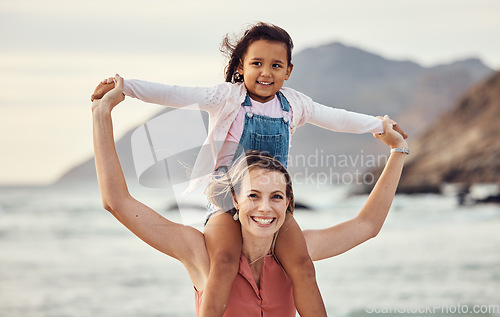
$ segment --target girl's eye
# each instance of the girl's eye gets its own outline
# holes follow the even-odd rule
[[[281,68],[281,65],[279,64],[273,64],[273,67],[277,68]]]
[[[275,199],[283,199],[283,196],[281,195],[277,194],[272,197]]]
[[[252,65],[259,66],[263,65],[262,64],[261,62],[253,62]]]

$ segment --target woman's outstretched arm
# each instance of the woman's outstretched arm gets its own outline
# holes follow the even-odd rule
[[[111,112],[114,107],[123,100],[123,79],[117,76],[116,88],[112,90],[99,100],[94,100],[92,107],[94,151],[98,182],[104,208],[107,210],[131,231],[141,239],[153,247],[166,254],[180,260],[187,268],[196,286],[195,276],[200,272],[196,269],[204,265],[208,268],[208,258],[202,233],[193,228],[179,224],[170,221],[135,199],[130,195],[116,151],[114,140]]]
[[[374,237],[379,233],[386,218],[393,200],[400,178],[406,154],[400,153],[391,153],[388,161],[382,173],[363,207],[357,216],[352,219],[329,228],[317,230],[306,230],[304,233],[311,259],[315,260],[319,260],[335,256],[344,252]],[[385,133],[381,134],[374,134],[374,136],[382,141],[392,148],[407,148],[407,143],[399,133],[393,130],[391,125],[392,121],[386,116],[383,121]]]

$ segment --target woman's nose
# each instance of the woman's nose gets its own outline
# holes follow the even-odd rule
[[[258,210],[262,212],[267,212],[271,210],[271,206],[270,202],[266,199],[262,199],[259,204],[259,206]]]

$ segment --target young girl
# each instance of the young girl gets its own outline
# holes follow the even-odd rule
[[[211,170],[217,178],[224,173],[241,151],[260,150],[268,152],[286,166],[291,135],[298,127],[308,122],[333,131],[356,133],[383,133],[382,121],[374,117],[325,106],[314,102],[308,97],[292,89],[283,87],[284,82],[290,77],[294,66],[291,62],[293,43],[286,31],[274,25],[259,22],[246,31],[234,45],[227,36],[222,45],[230,57],[225,72],[226,82],[212,88],[200,88],[172,86],[136,80],[125,80],[123,94],[144,101],[174,107],[180,107],[195,104],[209,113],[209,130],[205,144],[223,144],[214,147],[216,156]],[[205,240],[210,259],[210,271],[203,297],[201,316],[222,316],[228,301],[232,283],[238,271],[242,241],[237,212],[234,216],[222,210],[215,210],[205,226]],[[326,311],[316,283],[314,267],[308,253],[302,232],[292,216],[287,216],[285,223],[279,233],[276,244],[276,256],[292,281],[295,304],[300,316],[326,316]],[[98,99],[113,87],[113,77],[101,82],[91,99]],[[268,219],[252,219],[260,225],[266,226]],[[192,173],[196,175],[196,163]]]

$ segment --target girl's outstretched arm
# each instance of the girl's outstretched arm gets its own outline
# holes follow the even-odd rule
[[[208,257],[203,236],[198,230],[169,221],[145,205],[134,199],[129,193],[115,147],[111,114],[112,109],[123,100],[123,79],[117,76],[116,88],[107,93],[101,100],[95,100],[92,106],[94,151],[98,182],[104,208],[107,210],[131,231],[141,239],[153,247],[166,254],[180,260],[186,267],[195,285],[203,283],[203,268],[208,269]]]
[[[124,80],[123,92],[126,96],[138,99],[145,102],[176,108],[181,108],[196,105],[193,109],[198,109],[210,112],[213,108],[218,106],[222,100],[226,97],[229,92],[229,88],[223,85],[218,87],[189,87],[185,86],[169,85],[141,80],[133,79]],[[101,81],[95,89],[91,97],[91,101],[101,98],[115,87],[113,76]]]
[[[309,97],[292,89],[286,88],[283,91],[288,98],[304,106],[294,110],[303,110],[305,115],[303,117],[299,115],[297,125],[299,126],[307,122],[332,131],[358,134],[363,133],[381,133],[384,131],[382,121],[379,117],[363,114],[323,105],[314,101]],[[402,135],[406,140],[407,136],[401,128],[394,124],[394,129]]]
[[[315,260],[319,260],[335,256],[344,252],[362,243],[367,240],[376,236],[381,229],[391,206],[401,174],[406,154],[402,153],[392,153],[381,175],[363,207],[357,216],[352,219],[329,228],[318,230],[306,230],[304,233],[311,259]],[[384,129],[385,133],[379,134],[374,134],[374,137],[382,141],[392,148],[407,148],[407,143],[400,134],[392,129],[392,121],[387,116],[383,118]]]

